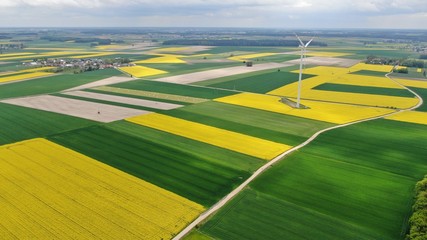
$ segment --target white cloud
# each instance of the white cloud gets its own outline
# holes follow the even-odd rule
[[[165,26],[169,25],[192,26],[234,26],[238,23],[242,26],[265,27],[353,27],[371,27],[375,25],[363,26],[368,22],[380,21],[384,19],[390,20],[404,15],[406,18],[398,18],[402,24],[427,28],[427,26],[414,25],[414,19],[420,19],[418,15],[427,12],[426,0],[361,0],[357,1],[351,0],[179,0],[90,0],[0,0],[0,13],[3,19],[13,19],[13,21],[3,21],[0,26],[8,27],[10,23],[21,26],[27,26],[53,24],[59,25],[66,20],[66,25],[80,26],[84,20],[91,23],[95,26],[106,26],[132,23],[136,26]],[[144,21],[136,21],[136,19],[144,19]]]

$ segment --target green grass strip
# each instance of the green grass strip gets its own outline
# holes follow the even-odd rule
[[[138,81],[133,81],[111,85],[113,87],[129,89],[146,91],[177,95],[184,96],[207,99],[212,99],[232,95],[237,93],[232,91],[200,87],[188,85],[170,83],[153,81],[143,80],[136,80]]]
[[[96,122],[84,119],[60,114],[23,107],[1,103],[0,104],[0,145],[11,143],[33,138],[42,137],[75,129],[97,124]]]
[[[407,97],[415,97],[412,93],[405,89],[386,88],[376,87],[361,86],[344,84],[326,83],[324,83],[312,89],[318,90],[331,91],[337,92],[358,93],[365,94],[382,95],[386,96]]]
[[[383,77],[386,75],[384,74],[386,73],[382,72],[367,70],[358,70],[360,71],[352,72],[349,74],[361,75],[368,76]]]
[[[172,135],[133,124],[124,122],[120,122],[102,127],[93,127],[65,133],[48,138],[53,141],[101,161],[114,167],[206,206],[210,206],[221,198],[251,174],[245,169],[251,165],[252,169],[262,164],[261,160],[247,156],[193,141],[189,141]],[[236,166],[230,166],[234,162]],[[181,147],[174,146],[181,145]]]
[[[93,88],[95,90],[109,92],[118,93],[136,96],[147,97],[154,99],[158,99],[167,100],[178,102],[195,103],[199,103],[209,101],[208,99],[198,98],[185,96],[170,94],[153,92],[149,91],[137,90],[128,89],[112,87],[108,86],[103,86],[99,87]]]

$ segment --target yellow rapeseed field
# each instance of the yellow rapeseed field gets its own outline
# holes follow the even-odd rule
[[[19,71],[21,72],[37,72],[53,69],[57,67],[39,67],[37,68],[32,68]]]
[[[119,49],[125,47],[124,45],[110,44],[112,45],[103,45],[97,46],[94,48],[101,50]]]
[[[50,52],[37,54],[31,55],[15,56],[5,57],[1,57],[0,55],[0,61],[11,60],[27,59],[29,58],[33,59],[42,58],[46,58],[62,56],[66,56],[80,54],[80,55],[85,54],[92,54],[92,52],[81,52],[63,51],[60,51],[56,52]]]
[[[81,51],[85,49],[79,48],[63,48],[57,47],[59,48],[51,47],[29,47],[31,48],[27,48],[25,49],[32,50],[46,50],[51,51],[49,50],[56,51]]]
[[[207,54],[199,54],[184,56],[186,57],[190,57],[188,58],[193,57],[206,57],[211,56],[214,54],[210,54],[206,53]]]
[[[8,57],[20,56],[31,55],[35,53],[25,52],[22,52],[18,53],[14,53],[0,54],[0,58],[7,57]]]
[[[389,71],[390,73],[393,68],[393,66],[389,65],[380,65],[372,64],[358,63],[350,68],[351,73],[352,72],[360,70],[364,70],[381,72],[388,73]]]
[[[128,121],[181,136],[213,145],[231,150],[266,160],[270,160],[287,150],[291,148],[291,146],[270,141],[242,134],[214,127],[173,117],[155,113],[125,119]]]
[[[394,79],[396,80],[403,85],[409,87],[422,88],[426,88],[427,90],[427,81],[420,80],[416,80],[400,79]]]
[[[248,54],[236,56],[228,58],[230,60],[238,61],[242,61],[251,59],[265,57],[279,54],[277,53],[256,53],[252,54]]]
[[[134,77],[144,77],[149,76],[163,74],[168,72],[161,70],[158,69],[141,66],[131,66],[129,67],[123,67],[119,68],[120,70],[125,72],[133,76]]]
[[[118,93],[136,96],[150,97],[151,98],[161,99],[174,101],[190,103],[200,103],[210,101],[209,99],[198,98],[185,96],[170,94],[161,93],[148,91],[129,89],[121,88],[106,86],[103,86],[94,88],[93,89],[101,91],[109,92],[114,93]]]
[[[315,67],[304,69],[304,74],[318,75],[321,76],[335,77],[337,76],[346,74],[350,72],[351,71],[347,68],[334,67],[326,66],[319,66]],[[297,70],[291,71],[294,73],[299,73],[299,69]]]
[[[216,99],[215,101],[258,109],[279,113],[305,118],[328,122],[338,124],[342,124],[372,117],[384,115],[384,114],[394,112],[390,109],[369,107],[325,102],[305,100],[301,101],[301,103],[310,109],[296,109],[280,102],[281,97],[267,95],[248,93],[243,93]]]
[[[170,239],[187,225],[204,210],[202,206],[168,191],[83,155],[44,139],[34,139],[0,147],[0,165],[1,197],[0,206],[2,215],[0,219],[0,239]]]
[[[383,107],[389,107],[405,109],[416,105],[420,101],[415,96],[411,98],[405,97],[401,97],[381,95],[367,94],[344,92],[327,91],[317,90],[311,90],[302,93],[304,99],[317,100],[334,102],[341,103],[345,103],[359,105],[363,105]]]
[[[157,63],[170,63],[174,64],[175,63],[185,63],[187,62],[179,58],[184,56],[180,55],[163,55],[161,56],[143,60],[133,62],[136,64]]]
[[[405,112],[399,113],[386,118],[387,119],[398,121],[427,125],[427,112],[405,111],[407,112]]]
[[[376,77],[352,74],[348,74],[353,70],[347,68],[327,67],[315,67],[304,70],[304,73],[308,74],[319,75],[303,80],[302,85],[301,95],[303,99],[326,101],[351,104],[372,106],[376,107],[407,108],[411,107],[417,104],[419,100],[414,97],[400,97],[381,95],[355,93],[317,90],[313,88],[326,83],[344,84],[362,86],[388,88],[399,89],[403,89],[403,87],[391,80],[385,77]],[[298,86],[298,82],[292,83],[268,92],[268,94],[280,96],[293,97],[297,97]],[[357,67],[353,66],[352,68],[360,70],[363,66],[366,70],[379,68],[378,72],[385,69],[382,65],[372,67],[372,65],[364,64],[357,64]],[[391,66],[387,66],[389,69]]]
[[[0,78],[0,83],[6,82],[23,80],[40,77],[48,76],[53,74],[54,73],[40,72],[29,72],[31,73],[27,73],[16,75],[1,77]]]
[[[400,89],[404,89],[402,86],[391,80],[385,77],[378,77],[361,75],[353,74],[345,74],[347,75],[343,75],[332,78],[328,81],[326,82],[333,83],[344,84],[360,86],[375,87],[387,88]]]

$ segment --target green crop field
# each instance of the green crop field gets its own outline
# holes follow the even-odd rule
[[[219,47],[215,47],[209,50],[205,51],[202,52],[204,53],[217,54],[227,53],[236,51],[249,52],[283,52],[284,47],[261,47],[249,46],[251,47],[245,46],[223,46]]]
[[[237,93],[232,91],[208,88],[188,85],[170,83],[153,81],[143,80],[136,80],[138,81],[133,81],[111,85],[113,87],[147,91],[163,93],[201,98],[212,99],[231,95]]]
[[[209,80],[197,83],[195,84],[197,85],[214,87],[242,91],[260,93],[266,93],[273,90],[288,84],[298,81],[298,74],[285,71],[279,71],[276,69],[270,70],[246,74],[241,74],[232,76]],[[302,79],[306,79],[312,77],[313,75],[304,74]]]
[[[418,111],[427,112],[427,102],[426,104],[427,98],[427,89],[423,88],[412,88],[411,86],[411,90],[415,91],[419,96],[420,94],[420,97],[424,100],[422,105],[418,108],[415,110]]]
[[[96,124],[96,122],[69,116],[38,110],[22,107],[1,103],[0,104],[0,145],[6,144],[28,139],[47,136],[53,134],[67,131]]]
[[[163,77],[189,73],[210,70],[236,66],[240,66],[243,64],[239,62],[216,62],[212,63],[193,63],[189,64],[183,63],[171,64],[151,63],[147,64],[143,64],[143,66],[145,66],[165,71],[169,72],[160,76]],[[155,79],[160,77],[158,76],[146,76],[148,77],[144,77],[144,79]]]
[[[355,56],[361,56],[365,58],[367,56],[385,57],[389,57],[402,58],[409,57],[414,55],[415,54],[409,51],[399,50],[391,50],[383,49],[385,50],[377,49],[372,50],[370,49],[358,49],[356,50],[345,50],[341,52],[345,52],[355,54]]]
[[[224,129],[249,135],[295,146],[303,141],[317,131],[333,125],[328,123],[280,114],[265,111],[216,102],[206,102],[164,112],[164,114]]]
[[[361,86],[344,84],[325,83],[315,87],[314,89],[318,90],[333,91],[339,92],[358,93],[366,94],[383,95],[388,96],[409,97],[415,97],[412,93],[405,89],[386,88],[378,87]]]
[[[64,90],[74,87],[106,78],[113,76],[119,76],[123,74],[115,69],[104,69],[106,70],[101,70],[89,72],[78,74],[62,74],[41,78],[25,81],[8,84],[0,85],[0,99],[33,95],[51,93],[53,93]]]
[[[253,182],[250,187],[240,194],[199,229],[201,233],[206,234],[216,239],[402,239],[406,231],[406,222],[410,213],[414,184],[423,177],[427,170],[427,145],[426,126],[386,120],[377,120],[327,132],[322,135],[308,146],[280,162]]]
[[[423,75],[423,73],[425,70],[425,68],[420,71],[422,72],[417,72],[418,68],[412,68],[408,67],[408,73],[392,73],[391,76],[398,78],[412,78],[416,79],[425,80],[427,79],[427,77]],[[427,67],[427,62],[426,65]]]
[[[382,72],[367,70],[358,70],[360,71],[352,72],[349,74],[362,75],[369,76],[380,77],[384,77],[386,73]]]
[[[107,127],[92,127],[69,132],[50,137],[49,139],[91,157],[178,194],[206,206],[212,205],[238,184],[248,177],[253,170],[261,165],[263,161],[258,159],[187,139],[129,123],[120,122]]]
[[[140,99],[156,101],[160,101],[168,103],[178,104],[185,105],[189,105],[190,103],[182,101],[171,100],[167,99],[161,99],[145,96],[140,96],[133,94],[122,93],[117,91],[109,91],[101,90],[97,88],[92,88],[94,89],[85,89],[82,91],[91,92],[105,94],[113,95],[118,96],[135,98]],[[121,89],[118,91],[127,90],[125,89]]]
[[[276,55],[268,56],[257,58],[252,59],[253,63],[256,64],[266,62],[277,62],[279,63],[292,60],[299,59],[300,57],[299,55],[283,54],[278,54]]]

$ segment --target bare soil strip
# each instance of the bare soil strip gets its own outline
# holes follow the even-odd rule
[[[271,69],[291,66],[296,64],[287,62],[285,63],[271,63],[255,64],[251,67],[241,66],[227,68],[217,69],[205,71],[186,74],[168,77],[156,79],[156,81],[169,82],[171,83],[188,84],[208,80],[223,77],[246,73]]]
[[[305,64],[309,65],[330,66],[346,67],[350,67],[360,62],[359,60],[350,59],[333,57],[308,57],[304,59],[305,63]],[[294,64],[298,64],[300,63],[300,59],[294,59],[296,60],[287,61]]]
[[[103,94],[90,92],[78,91],[72,91],[74,92],[69,92],[63,93],[67,95],[82,97],[100,100],[104,100],[107,101],[127,104],[151,108],[165,110],[169,110],[181,107],[183,106],[181,105],[154,101],[134,98],[117,96],[113,95]]]
[[[133,80],[135,80],[134,78],[126,77],[122,77],[114,76],[112,77],[111,77],[94,82],[82,85],[70,89],[64,90],[67,91],[72,91],[79,90],[96,87],[108,85],[125,82]]]
[[[134,116],[150,113],[151,112],[146,111],[110,105],[85,101],[54,96],[48,95],[41,95],[38,96],[19,98],[4,100],[0,102],[31,108],[68,115],[92,120],[102,122],[110,122]]]

